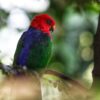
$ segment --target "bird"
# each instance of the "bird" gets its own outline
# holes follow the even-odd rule
[[[13,63],[12,65],[14,69],[22,70],[25,69],[30,70],[37,71],[37,72],[42,70],[46,68],[47,65],[50,60],[52,51],[52,34],[51,34],[55,29],[55,23],[56,25],[55,21],[50,15],[46,14],[39,14],[35,16],[32,20],[28,29],[24,32],[23,33],[19,40],[15,51]]]

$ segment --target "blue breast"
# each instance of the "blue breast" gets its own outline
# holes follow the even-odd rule
[[[27,62],[28,57],[32,46],[36,44],[34,43],[38,41],[36,40],[40,40],[39,39],[43,33],[40,33],[42,32],[34,28],[30,27],[26,32],[24,32],[19,41],[21,40],[23,42],[23,46],[17,60],[18,65],[25,66]]]

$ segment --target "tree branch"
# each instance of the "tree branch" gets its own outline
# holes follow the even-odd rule
[[[45,74],[53,75],[62,79],[63,80],[67,81],[68,82],[74,86],[80,88],[82,90],[87,91],[87,88],[77,81],[67,76],[66,76],[63,74],[56,71],[51,70],[47,70],[46,69]]]

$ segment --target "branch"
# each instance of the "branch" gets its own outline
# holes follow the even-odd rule
[[[84,91],[87,91],[88,89],[82,85],[82,84],[75,80],[67,76],[66,76],[63,74],[56,71],[51,70],[47,70],[46,69],[45,74],[53,75],[60,78],[61,80],[65,80],[65,81],[70,83],[72,85],[78,88],[79,88]]]

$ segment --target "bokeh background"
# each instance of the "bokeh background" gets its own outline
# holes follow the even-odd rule
[[[29,26],[32,19],[36,14],[45,13],[46,13],[52,16],[56,21],[56,31],[52,34],[53,36],[53,51],[52,58],[48,66],[49,69],[52,69],[62,73],[67,76],[68,76],[72,77],[76,79],[80,79],[80,80],[85,86],[90,87],[92,83],[93,79],[92,80],[93,60],[93,37],[96,31],[98,20],[98,16],[100,9],[100,4],[94,0],[0,0],[0,61],[5,64],[12,64],[14,52],[17,44],[18,40],[22,34]]]
[[[93,48],[92,50],[93,42],[93,36],[96,31],[97,24],[98,12],[100,8],[98,4],[96,2],[77,0],[78,1],[56,0],[29,0],[4,0],[0,0],[0,56],[1,62],[2,62],[6,64],[12,64],[14,52],[16,47],[17,42],[21,35],[28,27],[30,23],[30,22],[35,15],[41,13],[47,13],[54,17],[55,20],[57,25],[55,33],[53,35],[53,45],[54,43],[53,50],[53,56],[49,65],[50,68],[60,71],[65,74],[70,76],[86,78],[90,79],[90,83],[91,81],[91,71],[89,71],[93,69]]]

